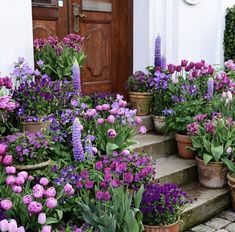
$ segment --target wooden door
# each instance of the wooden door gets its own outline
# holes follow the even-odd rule
[[[133,51],[133,0],[96,0],[92,1],[88,0],[33,0],[33,26],[34,38],[45,38],[49,35],[56,35],[61,39],[66,35],[70,33],[77,33],[85,37],[84,50],[87,56],[85,66],[82,75],[82,89],[83,93],[102,92],[117,92],[125,94],[124,84],[129,75],[132,73]]]

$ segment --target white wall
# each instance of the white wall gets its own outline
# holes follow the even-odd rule
[[[13,62],[17,61],[18,57],[25,57],[31,66],[33,65],[33,46],[32,23],[32,17],[31,0],[1,0],[0,11],[0,71],[0,75],[8,75],[12,70]]]
[[[223,51],[222,46],[223,40],[224,20],[226,8],[235,4],[235,0],[201,0],[197,5],[189,5],[183,0],[134,0],[135,5],[134,10],[134,70],[144,69],[148,65],[153,65],[154,49],[154,40],[158,33],[160,33],[162,40],[162,51],[166,50],[167,63],[179,63],[181,59],[185,58],[194,61],[203,59],[212,64],[223,63]],[[148,28],[148,34],[143,34],[143,30],[147,33],[145,28]],[[143,14],[144,7],[147,8]],[[142,41],[145,43],[143,47]],[[140,22],[142,18],[143,23]]]

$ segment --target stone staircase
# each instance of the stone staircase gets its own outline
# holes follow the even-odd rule
[[[132,147],[134,151],[143,152],[152,156],[156,161],[156,178],[159,182],[164,183],[168,182],[177,184],[183,188],[187,193],[192,202],[184,211],[181,216],[181,224],[180,231],[186,231],[195,226],[211,218],[230,206],[230,193],[228,188],[220,189],[208,189],[201,186],[198,181],[198,176],[196,162],[195,160],[187,160],[179,158],[176,154],[177,150],[176,144],[174,138],[170,137],[160,136],[151,131],[152,127],[148,127],[149,132],[145,135],[138,135],[133,139],[138,143]],[[150,125],[150,121],[146,123]]]

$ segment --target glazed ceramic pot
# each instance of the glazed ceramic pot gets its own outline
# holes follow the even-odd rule
[[[152,93],[146,92],[129,92],[129,96],[131,104],[133,109],[137,109],[137,115],[141,116],[145,116],[150,114],[150,108],[152,103],[153,95]]]
[[[161,226],[152,226],[144,225],[144,232],[178,232],[179,230],[179,221],[178,221],[174,223],[169,225]]]
[[[209,188],[221,188],[225,187],[227,183],[226,178],[227,172],[228,174],[228,170],[227,168],[223,162],[210,162],[206,165],[203,160],[198,157],[196,157],[198,169],[199,179],[199,183],[203,186]]]
[[[189,147],[192,147],[192,144],[191,137],[187,135],[183,135],[176,133],[175,136],[176,142],[177,140],[178,153],[181,158],[188,159],[193,159],[195,158],[197,153],[196,152],[189,149]]]

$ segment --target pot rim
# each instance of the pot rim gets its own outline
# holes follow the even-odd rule
[[[14,165],[14,167],[18,170],[34,170],[42,168],[47,166],[51,163],[51,159],[48,159],[47,161],[36,164],[26,165]]]
[[[153,120],[154,118],[165,119],[167,117],[163,116],[152,115]]]
[[[217,162],[215,161],[211,162],[211,160],[206,166],[210,164],[225,164],[221,161]],[[203,159],[202,159],[197,156],[196,155],[196,160],[204,164],[204,163]]]
[[[235,185],[235,177],[234,177],[230,174],[233,172],[228,172],[227,174],[227,178],[229,181],[228,180],[228,184],[230,180],[232,183],[233,181]]]
[[[175,138],[177,142],[180,141],[178,142],[188,143],[192,143],[191,138],[191,136],[187,135],[180,134],[176,132],[175,134]],[[182,139],[182,140],[178,138],[181,137]]]
[[[127,92],[131,95],[146,95],[151,96],[149,95],[153,96],[153,93],[149,92],[136,92],[130,91],[132,92]]]
[[[145,227],[154,228],[165,228],[171,226],[173,226],[179,223],[180,221],[180,219],[177,220],[177,221],[171,224],[159,226],[156,226],[144,225]]]

